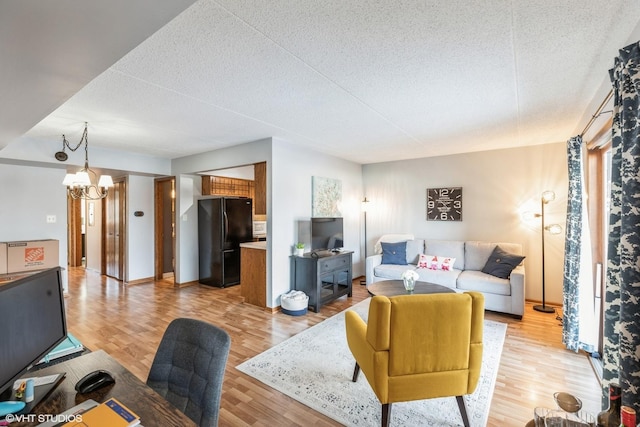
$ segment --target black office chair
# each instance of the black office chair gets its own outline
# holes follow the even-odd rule
[[[158,348],[147,379],[147,384],[200,426],[217,426],[224,373],[230,347],[231,340],[227,332],[213,325],[194,319],[179,318],[172,321],[165,332]]]

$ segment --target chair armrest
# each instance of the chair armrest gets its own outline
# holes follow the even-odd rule
[[[371,352],[371,349],[366,340],[367,325],[364,321],[355,311],[350,310],[345,313],[345,321],[346,335],[349,348],[357,361],[358,359],[366,354]]]
[[[511,272],[510,279],[511,293],[512,309],[510,313],[521,316],[524,314],[525,298],[525,269],[524,265],[520,265]]]
[[[374,268],[382,264],[382,255],[376,254],[366,258],[366,272],[365,270],[366,278],[366,284],[368,285],[374,282]]]

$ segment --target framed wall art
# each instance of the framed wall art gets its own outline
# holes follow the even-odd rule
[[[446,187],[442,188],[427,188],[426,219],[429,221],[462,221],[462,187]]]
[[[312,217],[341,217],[342,185],[340,180],[313,176],[312,179]]]

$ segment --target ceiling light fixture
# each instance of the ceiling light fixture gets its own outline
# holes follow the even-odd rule
[[[98,177],[96,173],[88,167],[88,137],[87,122],[85,122],[85,127],[81,139],[75,147],[71,147],[64,134],[62,135],[63,141],[63,149],[55,154],[55,158],[60,161],[66,161],[68,157],[65,151],[67,148],[74,153],[84,142],[85,150],[85,160],[84,167],[74,174],[67,173],[62,183],[63,185],[67,186],[67,193],[74,199],[85,198],[83,199],[97,200],[105,198],[108,193],[108,189],[114,185],[111,175],[103,175]]]

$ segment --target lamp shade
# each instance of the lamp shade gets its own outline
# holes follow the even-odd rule
[[[75,173],[75,180],[74,184],[80,186],[89,186],[91,185],[91,181],[88,172],[82,170]]]
[[[547,203],[554,200],[555,198],[555,193],[552,191],[544,191],[542,194],[542,201],[543,199],[544,203]]]
[[[62,184],[66,186],[74,186],[75,182],[75,174],[67,173],[65,176],[65,177]]]
[[[106,188],[113,187],[114,185],[112,178],[110,175],[101,175],[99,179],[98,186]]]

